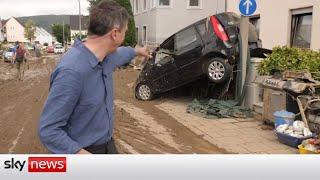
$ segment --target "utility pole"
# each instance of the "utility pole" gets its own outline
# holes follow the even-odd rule
[[[80,0],[78,0],[79,4],[79,32],[80,30],[79,34],[81,40],[82,39],[82,35],[81,24],[81,5]]]

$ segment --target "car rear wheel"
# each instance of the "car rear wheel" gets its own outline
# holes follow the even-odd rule
[[[215,83],[221,83],[227,80],[230,76],[232,72],[232,68],[230,64],[227,61],[227,60],[220,58],[214,58],[208,62],[207,69],[207,75],[210,80]]]
[[[137,99],[145,101],[151,100],[153,96],[152,90],[151,89],[149,85],[145,84],[139,84],[136,89],[136,95]]]

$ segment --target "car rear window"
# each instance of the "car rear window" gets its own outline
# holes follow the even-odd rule
[[[232,13],[226,13],[222,15],[225,20],[227,21],[228,25],[232,25],[239,24],[240,22],[240,16],[236,15],[238,14]]]

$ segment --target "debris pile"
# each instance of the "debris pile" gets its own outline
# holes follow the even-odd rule
[[[305,127],[304,122],[300,121],[296,121],[292,123],[294,124],[293,125],[285,124],[279,125],[276,129],[277,132],[286,134],[293,137],[299,138],[308,137],[313,135],[311,131],[307,128]]]
[[[243,107],[236,105],[239,104],[235,101],[230,100],[226,101],[219,100],[213,99],[201,101],[200,101],[196,99],[189,105],[188,104],[187,113],[193,113],[197,115],[199,115],[205,118],[211,119],[226,118],[248,118],[253,117],[252,111],[248,108]]]
[[[301,145],[302,145],[303,148],[314,153],[320,153],[320,139],[315,139],[311,138],[313,139],[308,139],[303,141]]]

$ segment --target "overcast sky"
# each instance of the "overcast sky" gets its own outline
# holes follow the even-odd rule
[[[0,0],[0,15],[1,19],[7,19],[11,17],[11,16],[18,17],[22,16],[45,15],[50,15],[55,14],[53,15],[70,14],[78,14],[79,12],[78,0]],[[86,15],[88,15],[88,11],[87,9],[89,6],[89,2],[86,0],[80,0],[81,4],[81,14]]]

